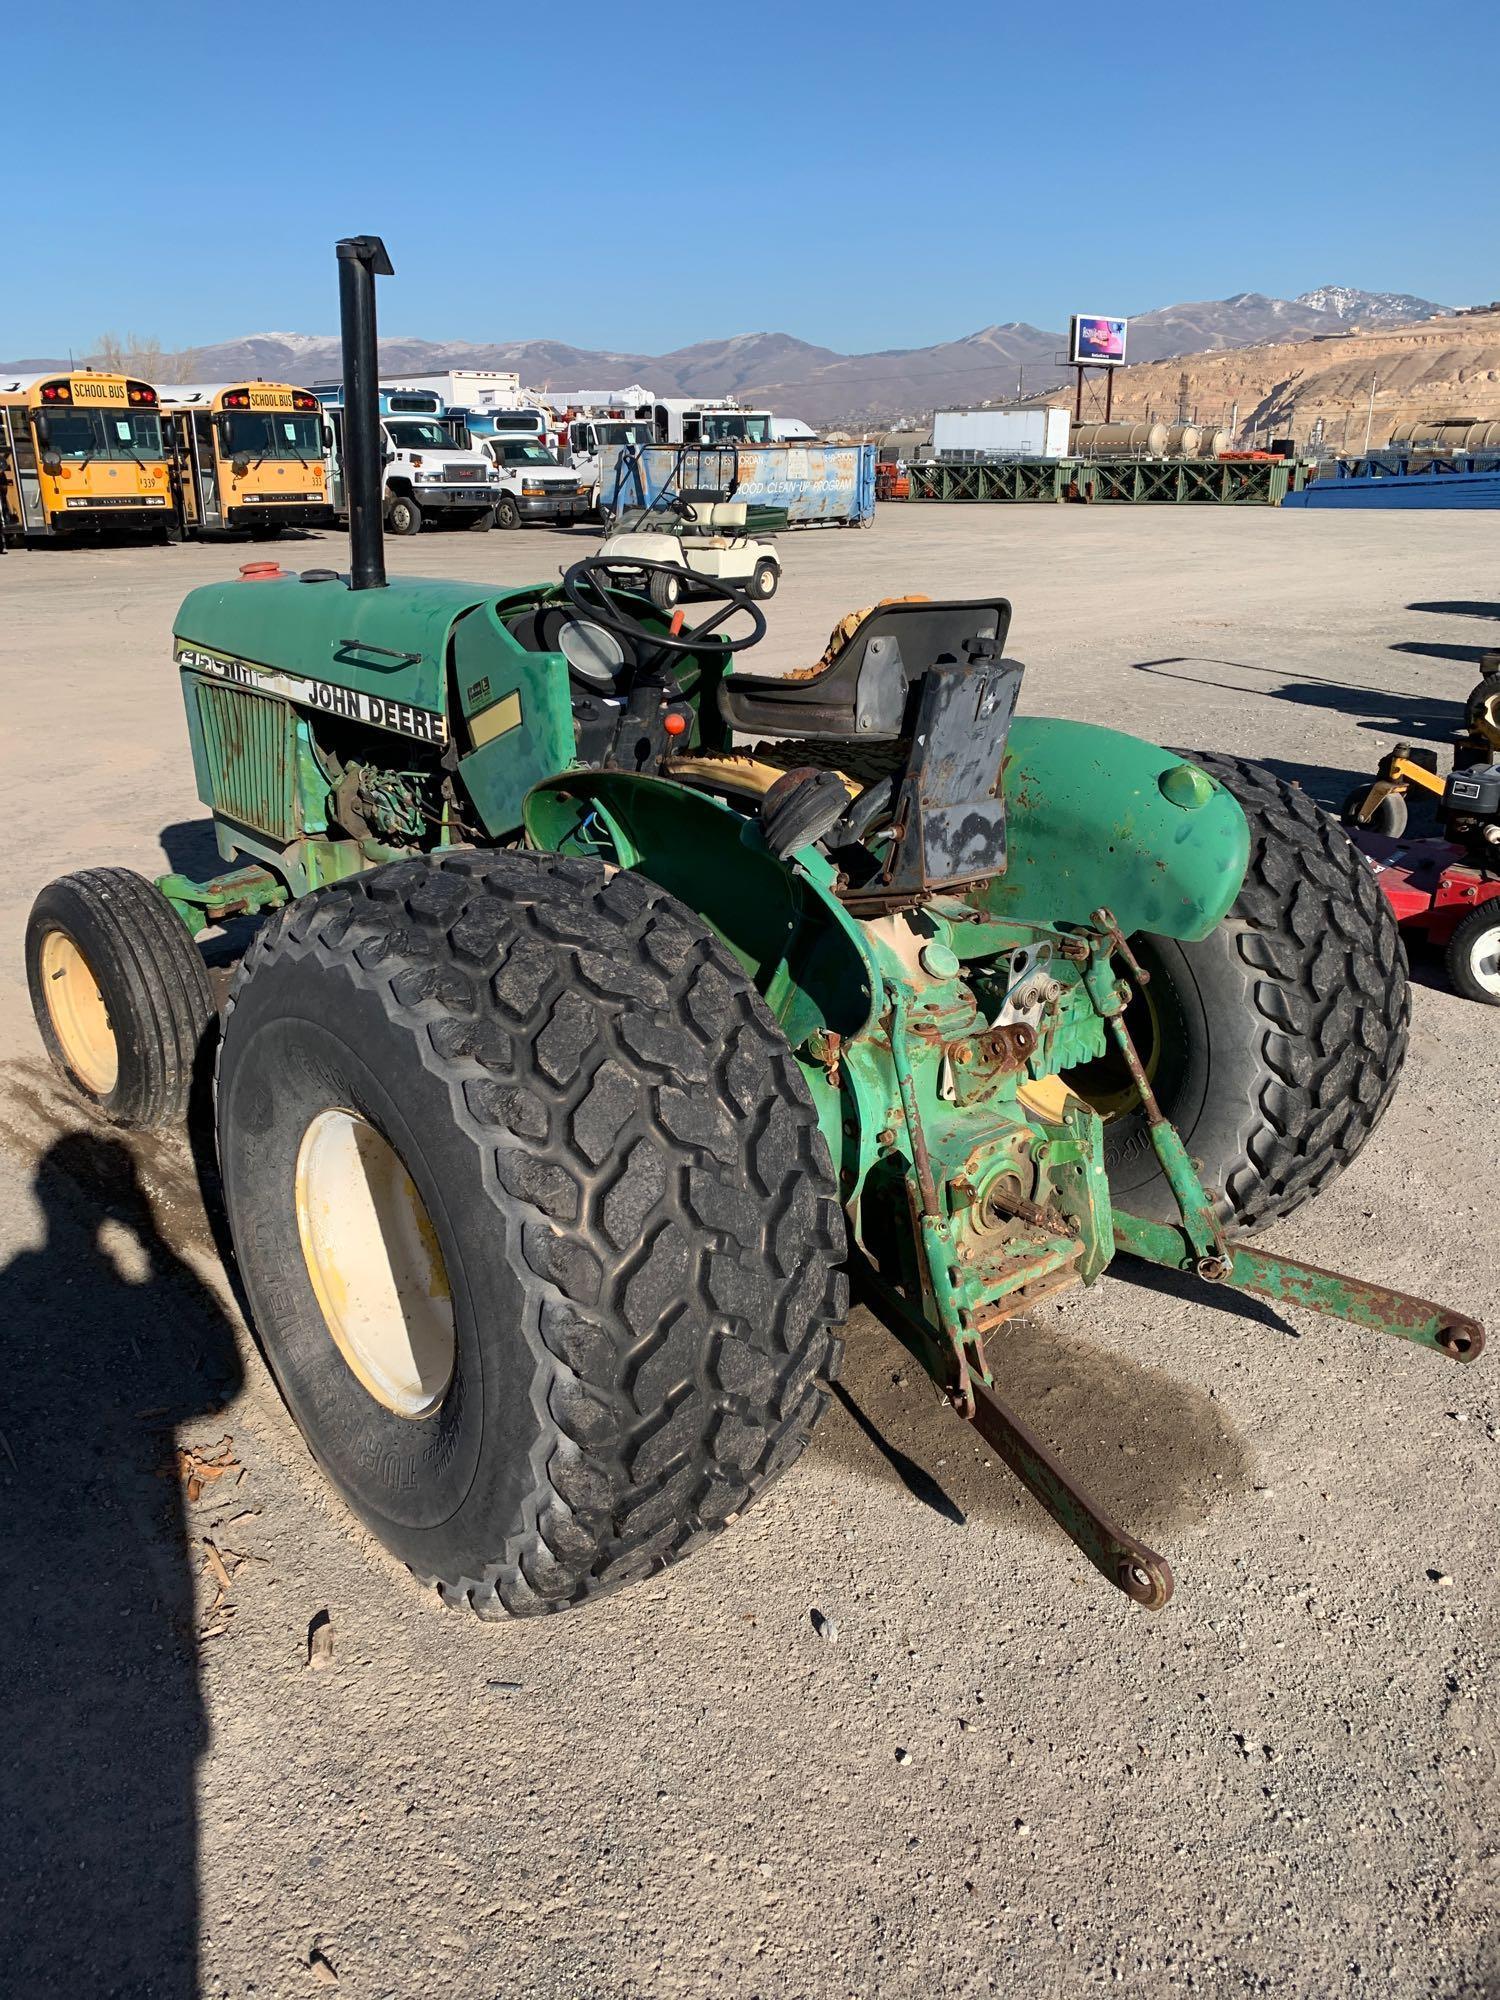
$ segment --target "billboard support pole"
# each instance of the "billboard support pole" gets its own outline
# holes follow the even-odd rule
[[[1077,365],[1076,372],[1075,423],[1081,423],[1082,419],[1083,385],[1085,371],[1083,365]]]
[[[1106,386],[1105,423],[1111,422],[1112,417],[1112,408],[1113,386],[1115,371],[1113,367],[1106,371]]]

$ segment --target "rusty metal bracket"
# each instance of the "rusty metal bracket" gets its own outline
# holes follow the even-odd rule
[[[1426,1346],[1457,1362],[1473,1362],[1483,1350],[1485,1337],[1481,1323],[1469,1316],[1423,1298],[1230,1240],[1226,1245],[1227,1269],[1218,1281],[1230,1289],[1248,1291],[1280,1303],[1338,1318]],[[1197,1269],[1200,1262],[1184,1228],[1147,1221],[1116,1210],[1114,1222],[1117,1247],[1147,1261],[1186,1272]]]
[[[1099,1572],[1143,1608],[1155,1610],[1166,1606],[1175,1584],[1167,1559],[1120,1529],[1069,1475],[1055,1456],[1012,1409],[981,1381],[971,1383],[972,1414],[963,1411],[987,1444],[1033,1494]]]

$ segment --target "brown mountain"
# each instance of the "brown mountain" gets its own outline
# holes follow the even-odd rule
[[[622,386],[638,381],[665,395],[732,394],[815,424],[874,424],[929,414],[933,408],[1005,400],[1062,379],[1066,335],[1025,323],[1005,323],[934,345],[850,356],[779,333],[751,333],[691,345],[662,355],[586,349],[555,341],[482,343],[393,338],[382,342],[382,366],[389,371],[420,373],[467,367],[516,369],[527,386],[538,390]],[[1131,323],[1130,352],[1139,361],[1268,343],[1303,342],[1359,324],[1382,325],[1429,319],[1448,310],[1410,295],[1325,286],[1292,301],[1243,292],[1222,300],[1180,304],[1136,316]],[[170,379],[214,380],[249,375],[315,382],[338,378],[340,363],[336,337],[264,332],[166,357]],[[37,372],[52,363],[10,364],[19,372]]]

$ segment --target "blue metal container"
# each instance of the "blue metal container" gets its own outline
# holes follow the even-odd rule
[[[874,515],[876,445],[784,444],[713,447],[675,446],[607,447],[600,454],[600,504],[618,513],[625,508],[651,506],[658,498],[695,490],[722,493],[748,505],[751,528],[869,522]]]
[[[1355,508],[1500,509],[1500,470],[1448,472],[1440,476],[1423,473],[1405,475],[1388,473],[1318,480],[1298,493],[1289,493],[1281,504],[1286,508]]]

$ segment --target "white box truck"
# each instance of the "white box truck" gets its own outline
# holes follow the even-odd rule
[[[513,371],[459,369],[440,374],[422,375],[381,376],[381,387],[427,391],[436,395],[446,409],[514,409],[523,403],[519,374]]]
[[[1067,410],[1043,407],[997,407],[981,409],[937,411],[933,421],[932,453],[935,459],[952,462],[980,462],[1013,458],[1056,459],[1068,456],[1069,422]]]

